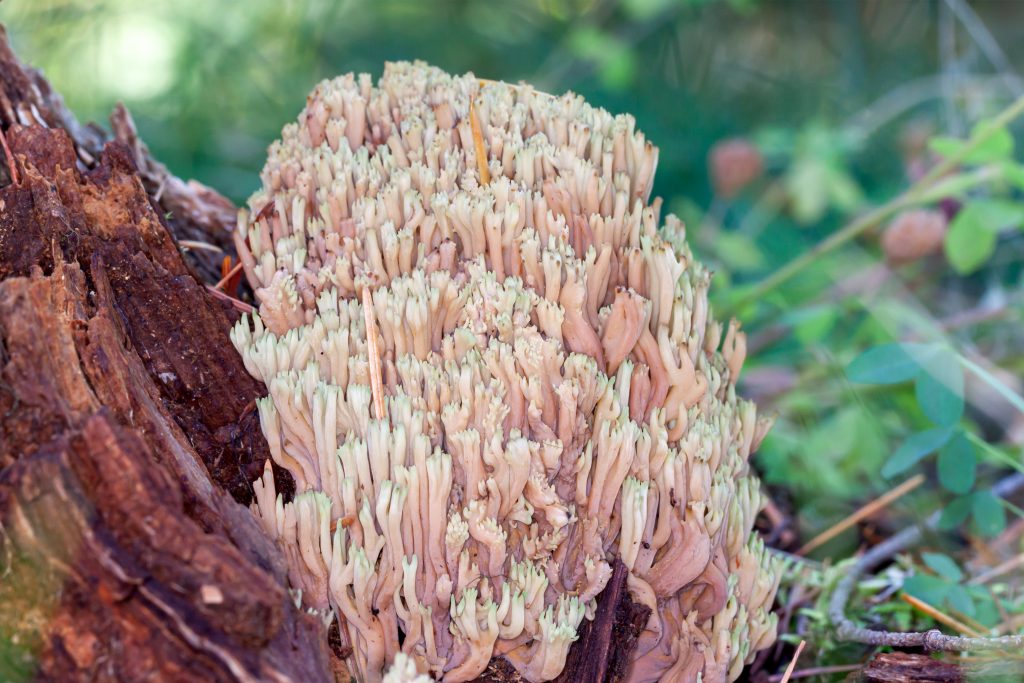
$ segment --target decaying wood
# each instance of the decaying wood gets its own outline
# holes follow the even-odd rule
[[[627,589],[628,569],[619,559],[613,564],[613,574],[607,586],[597,598],[597,607],[594,620],[586,622],[581,626],[579,639],[572,645],[563,671],[555,681],[559,683],[617,683],[624,679],[632,652],[650,614],[650,608],[633,601]],[[491,661],[483,675],[477,679],[477,683],[522,683],[523,680],[508,662],[500,658]]]
[[[64,130],[14,124],[4,131],[17,164],[19,182],[0,189],[0,535],[2,566],[0,640],[12,643],[26,672],[44,680],[261,680],[330,681],[323,624],[297,608],[287,589],[284,564],[247,509],[229,495],[246,501],[249,482],[267,458],[266,446],[250,406],[258,390],[226,338],[232,314],[197,282],[184,264],[167,227],[145,191],[127,149],[113,142],[85,174],[71,137]]]
[[[595,619],[582,625],[578,643],[573,646],[567,658],[565,671],[559,679],[559,683],[568,683],[572,681],[592,681],[600,683],[616,683],[623,680],[629,664],[629,658],[650,615],[650,608],[635,602],[630,598],[627,587],[628,569],[619,559],[613,564],[613,575],[604,591],[599,595]]]
[[[885,652],[876,654],[855,679],[865,683],[959,683],[963,681],[990,681],[995,682],[1024,680],[1024,663],[1016,657],[999,658],[992,660],[964,660],[960,663],[937,659],[929,655],[901,652]]]
[[[98,126],[80,124],[41,73],[22,64],[10,48],[5,29],[0,25],[0,121],[4,129],[16,124],[66,130],[74,144],[75,159],[80,170],[89,170],[96,166],[106,143],[115,138],[127,147],[156,210],[162,215],[175,238],[206,243],[221,249],[223,253],[195,250],[185,251],[185,261],[207,283],[218,281],[222,255],[233,254],[231,234],[236,218],[236,210],[232,203],[214,190],[193,180],[184,181],[171,174],[164,165],[153,159],[145,145],[139,138],[129,112],[122,106],[117,107],[111,117],[113,136]],[[7,181],[5,164],[0,164],[0,177]]]

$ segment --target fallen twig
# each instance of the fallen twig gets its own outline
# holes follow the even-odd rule
[[[849,568],[848,572],[838,583],[831,597],[828,613],[838,639],[873,645],[880,645],[896,647],[921,647],[930,651],[959,651],[1015,649],[1024,648],[1024,635],[980,638],[949,636],[936,629],[925,632],[891,632],[870,630],[857,626],[846,615],[846,606],[859,579],[867,572],[886,560],[920,541],[924,531],[936,528],[942,512],[936,511],[922,524],[909,527],[868,551]],[[1008,496],[1024,487],[1024,474],[1016,473],[1003,479],[992,488],[992,493],[1000,497]]]
[[[205,285],[208,292],[216,298],[229,302],[237,310],[244,313],[254,313],[256,309],[252,306],[232,297],[210,285]]]
[[[796,554],[803,555],[820,546],[867,517],[886,507],[899,498],[920,486],[925,480],[924,475],[918,474],[874,500],[866,504],[833,526],[816,536],[798,550]]]

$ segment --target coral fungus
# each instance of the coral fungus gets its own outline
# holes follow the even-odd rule
[[[711,319],[707,297],[710,275],[691,255],[681,221],[669,215],[660,227],[660,201],[649,202],[658,154],[627,115],[614,116],[570,94],[555,98],[529,88],[450,75],[422,64],[390,63],[375,88],[367,74],[322,82],[311,95],[302,114],[271,147],[260,189],[240,218],[235,243],[259,303],[258,315],[241,319],[231,336],[249,371],[269,388],[257,407],[274,461],[294,476],[297,495],[287,503],[276,493],[270,469],[256,485],[255,514],[286,555],[292,584],[308,607],[338,621],[360,681],[402,680],[423,674],[451,682],[475,679],[494,657],[504,657],[529,682],[557,677],[618,556],[628,566],[631,598],[652,608],[628,673],[629,681],[731,681],[775,636],[774,598],[779,572],[752,528],[762,498],[747,461],[769,427],[734,390],[746,351],[743,333]]]

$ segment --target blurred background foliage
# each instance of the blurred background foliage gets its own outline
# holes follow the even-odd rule
[[[1024,94],[1023,3],[994,0],[829,0],[777,2],[762,0],[444,0],[335,0],[6,0],[0,10],[19,55],[43,69],[80,118],[103,121],[118,100],[127,103],[154,155],[180,176],[200,179],[240,203],[256,186],[267,146],[299,111],[315,82],[350,70],[379,74],[386,60],[421,58],[451,71],[514,82],[523,79],[552,94],[571,89],[613,112],[630,111],[661,152],[655,192],[687,223],[694,250],[716,270],[712,293],[717,310],[740,315],[749,334],[750,357],[742,391],[780,417],[755,462],[770,487],[770,542],[792,551],[912,474],[924,474],[917,489],[811,551],[825,569],[803,566],[801,598],[787,607],[803,609],[803,635],[820,627],[810,583],[833,584],[827,566],[938,509],[947,509],[942,533],[926,538],[930,555],[907,557],[858,593],[873,606],[861,619],[905,627],[933,624],[886,597],[901,587],[1004,633],[1023,627],[1021,509],[986,493],[990,484],[1021,466],[1024,350],[1021,285],[1024,170],[1016,163],[1016,122],[989,131],[984,123]],[[787,281],[755,286],[869,210],[892,207],[840,244],[800,263]],[[974,150],[950,164],[937,190],[910,195],[906,191],[943,160],[957,155],[968,138]],[[1017,579],[998,572],[982,590],[971,580],[1017,557]],[[895,196],[914,200],[887,206]]]

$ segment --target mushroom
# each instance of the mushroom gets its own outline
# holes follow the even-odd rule
[[[269,389],[257,406],[273,463],[295,479],[296,495],[290,502],[277,495],[269,466],[255,486],[254,513],[287,560],[290,581],[308,608],[337,621],[352,651],[349,667],[365,681],[472,680],[496,657],[504,657],[528,682],[554,679],[621,557],[633,600],[652,608],[625,680],[730,681],[775,638],[774,598],[780,570],[752,529],[762,498],[748,462],[770,424],[734,391],[747,348],[738,324],[712,320],[707,295],[711,275],[692,257],[681,221],[669,215],[659,230],[660,200],[649,202],[658,153],[628,115],[612,115],[571,94],[555,98],[530,88],[455,76],[418,62],[389,64],[375,87],[368,75],[348,75],[318,84],[299,117],[270,148],[260,187],[239,219],[234,241],[260,307],[254,316],[243,316],[230,335],[249,372]]]

